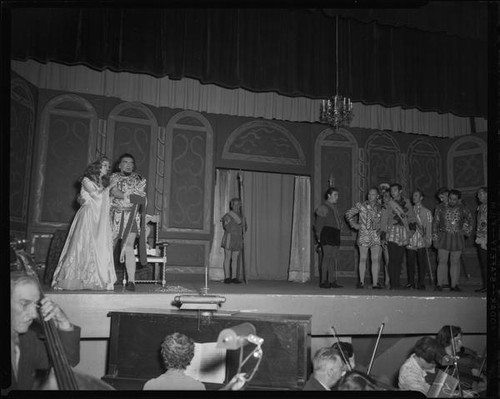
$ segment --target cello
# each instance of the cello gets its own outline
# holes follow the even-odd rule
[[[66,390],[114,390],[113,387],[98,378],[73,370],[69,363],[54,320],[44,320],[40,305],[37,309],[39,321],[42,327],[46,342],[46,346],[50,363],[52,366],[48,378],[36,388],[43,390],[49,389]],[[36,281],[40,294],[40,300],[44,298],[44,294],[37,274],[34,266],[34,262],[24,249],[25,240],[10,240],[11,256],[14,252],[16,258],[14,262],[11,261],[11,269],[17,270],[25,273]]]
[[[452,326],[449,326],[450,332],[451,355],[445,354],[438,362],[440,366],[444,367],[444,370],[438,370],[435,380],[431,386],[428,396],[437,397],[460,397],[464,398],[479,397],[479,383],[482,382],[481,375],[485,360],[484,358],[482,363],[476,353],[469,349],[463,347],[457,352],[453,335]],[[474,369],[479,369],[478,377],[471,371]]]

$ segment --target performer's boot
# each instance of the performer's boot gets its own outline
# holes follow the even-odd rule
[[[125,288],[130,291],[135,291],[135,279],[136,263],[135,256],[133,248],[127,247],[125,250],[125,263],[127,271],[128,276],[128,280],[126,284]]]

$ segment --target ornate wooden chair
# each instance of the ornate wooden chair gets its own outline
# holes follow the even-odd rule
[[[161,283],[162,287],[165,287],[166,283],[167,246],[169,245],[168,242],[159,240],[159,232],[160,218],[159,213],[155,215],[146,215],[146,231],[147,263],[152,265],[152,279],[136,279],[134,283]],[[136,262],[139,262],[139,258],[137,245],[134,250],[136,257]],[[126,286],[126,273],[124,273],[123,281],[123,285]],[[156,270],[156,265],[160,265],[160,271]],[[151,225],[155,226],[153,229]]]

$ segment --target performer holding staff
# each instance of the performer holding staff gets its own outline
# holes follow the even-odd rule
[[[417,220],[415,233],[410,237],[407,249],[407,267],[408,281],[407,288],[415,288],[421,290],[425,290],[426,263],[428,266],[432,282],[433,279],[431,267],[429,260],[428,248],[432,245],[432,212],[421,204],[424,197],[422,191],[418,189],[414,191],[412,198],[413,202],[413,210]],[[418,282],[415,284],[415,268],[418,260]]]
[[[230,202],[230,211],[223,216],[221,220],[223,225],[224,233],[221,245],[224,250],[224,272],[225,276],[224,283],[241,283],[242,281],[238,279],[236,268],[237,267],[239,255],[243,248],[243,235],[247,228],[246,220],[241,213],[241,200],[238,198],[233,198]],[[235,277],[232,279],[232,271],[235,270]]]

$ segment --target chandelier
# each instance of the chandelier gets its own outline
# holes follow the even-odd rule
[[[339,42],[338,38],[339,22],[338,14],[336,17],[336,95],[325,100],[324,98],[321,102],[320,115],[320,122],[328,124],[336,129],[340,127],[349,125],[352,120],[354,114],[352,108],[352,103],[350,99],[339,94]]]

